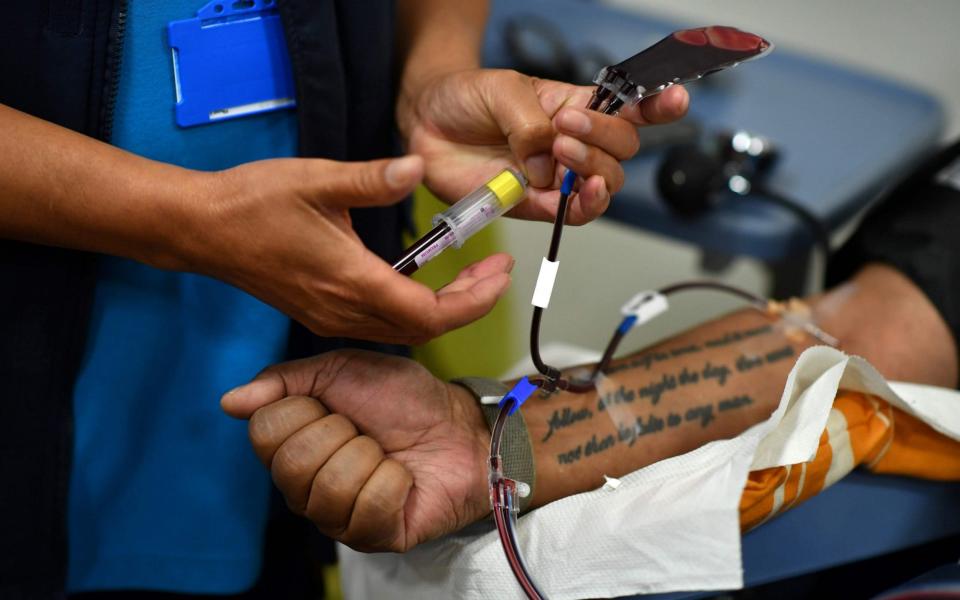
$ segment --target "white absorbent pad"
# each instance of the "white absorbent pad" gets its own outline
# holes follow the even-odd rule
[[[684,590],[717,590],[743,587],[738,505],[749,471],[809,461],[814,456],[838,388],[874,394],[922,420],[947,436],[960,440],[960,392],[927,386],[887,382],[864,360],[828,347],[813,347],[801,354],[789,376],[779,406],[770,418],[732,439],[715,441],[683,455],[664,460],[621,478],[618,486],[599,481],[596,490],[561,499],[519,518],[518,539],[530,571],[544,593],[553,600],[606,597]],[[420,546],[404,554],[362,554],[340,545],[341,575],[345,595],[348,599],[375,598],[434,599],[463,598],[524,598],[508,567],[492,522],[481,522],[453,535]]]

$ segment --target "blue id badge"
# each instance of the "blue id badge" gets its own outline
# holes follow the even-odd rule
[[[290,61],[276,4],[278,0],[215,0],[200,8],[195,18],[170,22],[167,27],[168,39],[172,54],[176,96],[175,111],[177,126],[188,127],[249,115],[295,107],[295,93]]]

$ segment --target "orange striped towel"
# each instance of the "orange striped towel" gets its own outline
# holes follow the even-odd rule
[[[810,462],[758,470],[750,473],[741,498],[740,507],[741,530],[746,531],[803,502],[831,485],[860,465],[876,473],[904,475],[939,480],[960,480],[960,443],[940,434],[921,421],[871,395],[841,390],[837,394],[815,456]]]

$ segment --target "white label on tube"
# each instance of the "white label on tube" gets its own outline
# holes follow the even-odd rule
[[[451,231],[426,248],[413,258],[418,267],[420,267],[437,256],[444,250],[456,241],[454,234]]]
[[[542,308],[547,308],[551,297],[559,265],[559,261],[551,262],[547,258],[543,258],[532,300],[532,305]]]
[[[645,323],[665,312],[670,307],[666,297],[655,291],[644,291],[638,293],[622,306],[621,312],[625,317],[635,315],[637,318],[635,325],[640,325]]]

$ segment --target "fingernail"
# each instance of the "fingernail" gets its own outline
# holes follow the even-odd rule
[[[685,107],[688,105],[690,98],[688,93],[686,89],[683,85],[672,86],[675,88],[671,91],[675,97],[679,96],[681,99],[681,106]]]
[[[567,158],[575,162],[581,163],[586,160],[588,151],[587,146],[574,138],[563,136],[560,141],[560,149],[562,154]]]
[[[422,166],[422,159],[418,156],[413,155],[393,160],[388,164],[384,172],[384,176],[388,185],[393,188],[400,188],[407,187],[413,183],[419,177]]]
[[[588,116],[582,112],[577,110],[568,108],[562,111],[559,115],[558,123],[561,128],[569,132],[583,135],[591,131],[592,125]]]
[[[234,408],[235,393],[244,386],[238,386],[223,394],[220,399],[220,405],[222,410],[230,414]]]
[[[516,259],[511,256],[511,259],[509,264],[506,269],[507,274],[508,273],[512,272],[513,269],[516,263]]]
[[[233,400],[248,397],[254,397],[264,392],[271,387],[271,382],[265,379],[256,379],[248,383],[238,386],[228,391],[222,396],[222,400],[228,399]]]
[[[547,154],[537,154],[526,159],[524,164],[527,176],[531,183],[535,187],[544,187],[550,184],[553,179],[553,162],[551,156]]]

